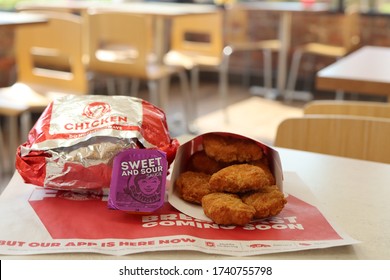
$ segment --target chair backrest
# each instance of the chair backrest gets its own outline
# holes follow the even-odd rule
[[[313,114],[334,115],[348,115],[363,116],[385,118],[390,118],[390,103],[375,102],[355,101],[342,101],[322,100],[318,100],[309,102],[303,109],[305,115]]]
[[[171,33],[172,34],[171,41],[171,49],[175,51],[198,54],[210,57],[221,58],[224,45],[223,28],[223,17],[222,12],[219,11],[207,14],[194,14],[175,17],[172,22]]]
[[[359,10],[356,6],[352,5],[351,6],[347,8],[345,12],[341,23],[341,27],[343,31],[343,45],[345,49],[349,52],[353,51],[354,50],[359,46],[361,40],[360,37],[361,39],[360,31],[361,33],[360,24],[360,12]]]
[[[346,116],[311,116],[300,118],[293,118],[284,120],[278,127],[275,142],[275,146],[327,154],[340,156],[386,163],[390,163],[390,143],[389,139],[390,133],[390,120],[381,118],[377,118]]]
[[[84,94],[88,93],[88,82],[83,57],[82,18],[76,15],[61,13],[46,13],[49,19],[48,23],[43,24],[22,26],[17,28],[15,41],[16,49],[16,56],[18,67],[18,82],[33,86],[77,94]]]
[[[148,60],[152,47],[152,20],[151,16],[133,14],[125,12],[103,10],[99,11],[90,11],[88,15],[89,37],[89,70],[109,74],[143,78],[146,77],[146,68],[148,64]]]
[[[250,41],[249,34],[249,20],[247,10],[240,8],[233,4],[234,5],[230,5],[226,8],[225,17],[225,37],[227,44],[236,43],[244,43]]]
[[[311,41],[324,46],[337,47],[338,50],[331,51],[331,54],[323,54],[327,56],[336,57],[343,56],[357,49],[360,45],[361,38],[360,17],[360,13],[358,9],[355,5],[351,5],[342,13],[329,14],[324,14],[326,21],[331,20],[331,22],[326,22],[323,24],[311,25],[310,32],[316,39]],[[322,49],[317,46],[315,53],[330,52],[327,48]]]

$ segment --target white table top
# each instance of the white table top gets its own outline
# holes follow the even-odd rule
[[[190,14],[198,14],[213,13],[218,9],[213,5],[185,4],[172,3],[160,2],[137,2],[133,3],[125,3],[118,5],[113,5],[108,7],[118,9],[125,11],[137,13],[142,13],[160,16],[165,16],[169,17],[174,16]]]
[[[60,11],[63,10],[71,11],[80,13],[91,8],[99,8],[120,10],[122,11],[163,16],[172,16],[189,14],[214,12],[217,8],[213,5],[201,4],[184,4],[160,2],[129,2],[117,3],[93,1],[60,1],[50,2],[45,1],[41,2],[36,2],[32,3],[26,2],[22,2],[18,4],[17,9],[21,10],[30,9],[47,9]]]
[[[13,26],[29,24],[43,23],[47,22],[47,18],[43,15],[33,14],[18,13],[12,12],[4,12],[0,11],[0,26]]]
[[[313,193],[321,202],[333,218],[354,238],[363,242],[350,247],[330,249],[326,252],[307,252],[309,257],[312,253],[317,257],[340,259],[390,259],[390,253],[389,249],[390,243],[388,237],[390,233],[390,214],[387,200],[390,194],[389,186],[390,182],[390,165],[372,162],[318,154],[284,149],[279,149],[284,171],[295,171],[310,188]]]
[[[374,94],[381,94],[390,96],[390,48],[386,47],[370,46],[365,46],[321,70],[317,74],[316,86],[318,89],[333,90],[341,89],[341,90],[359,93]]]
[[[309,188],[336,223],[353,238],[362,242],[352,245],[293,252],[261,255],[244,258],[246,259],[390,259],[390,238],[390,204],[387,200],[390,196],[390,165],[379,163],[357,160],[286,149],[278,148],[284,171],[289,172],[296,172]],[[20,256],[1,256],[2,259],[45,259],[49,258],[58,259],[196,259],[231,259],[235,257],[207,254],[189,251],[162,251],[137,254],[120,257],[95,254],[63,254]],[[19,176],[15,176],[12,180],[21,180]]]
[[[261,10],[268,11],[289,12],[324,12],[329,11],[329,4],[325,3],[310,3],[306,4],[299,2],[267,2],[258,1],[254,2],[243,2],[238,4],[244,7],[249,10]]]

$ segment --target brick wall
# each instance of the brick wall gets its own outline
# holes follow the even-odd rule
[[[9,85],[10,82],[12,82],[12,76],[14,64],[13,42],[14,38],[13,28],[4,27],[0,27],[0,87]]]
[[[342,43],[342,38],[340,22],[340,15],[335,13],[328,13],[320,15],[302,14],[293,14],[292,23],[290,56],[296,46],[309,42],[322,42],[337,45]],[[360,19],[361,39],[361,45],[390,46],[390,16],[370,15],[361,15]],[[277,13],[268,12],[252,11],[249,16],[251,24],[250,31],[252,39],[268,39],[277,38],[278,34],[278,20],[279,18]],[[262,57],[261,53],[252,53],[252,63],[255,67],[251,69],[252,77],[261,76],[262,72]],[[231,68],[233,73],[239,73],[244,66],[244,60],[238,58],[232,57],[231,62]],[[317,58],[315,66],[317,70],[335,61],[330,58]],[[308,74],[304,69],[305,64],[303,62],[300,72],[300,78]],[[274,61],[274,70],[277,63],[276,55]]]

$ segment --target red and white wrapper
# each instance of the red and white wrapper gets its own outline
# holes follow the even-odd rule
[[[265,157],[267,157],[270,169],[276,180],[276,184],[282,192],[283,190],[283,172],[280,157],[277,151],[263,143],[251,138],[242,135],[226,132],[210,132],[198,136],[182,144],[179,148],[177,152],[168,191],[168,200],[170,204],[183,213],[189,216],[200,220],[211,221],[205,214],[201,206],[184,201],[177,193],[174,186],[179,175],[185,171],[191,156],[198,151],[203,150],[203,136],[207,134],[219,134],[219,135],[232,137],[240,139],[248,139],[253,141],[262,148]]]
[[[138,98],[123,96],[107,96],[95,95],[82,96],[68,95],[49,104],[29,133],[27,142],[18,147],[16,158],[16,168],[25,182],[48,188],[67,190],[99,190],[108,189],[110,185],[113,158],[120,151],[131,148],[140,149],[158,149],[166,153],[169,165],[173,161],[179,144],[177,140],[170,137],[164,112],[150,103]]]

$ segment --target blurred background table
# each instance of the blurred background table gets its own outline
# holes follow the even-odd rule
[[[389,102],[390,94],[390,48],[386,47],[368,46],[364,46],[336,62],[326,67],[318,72],[316,78],[316,85],[317,89],[334,91],[339,90],[347,92],[374,95],[386,95]]]

